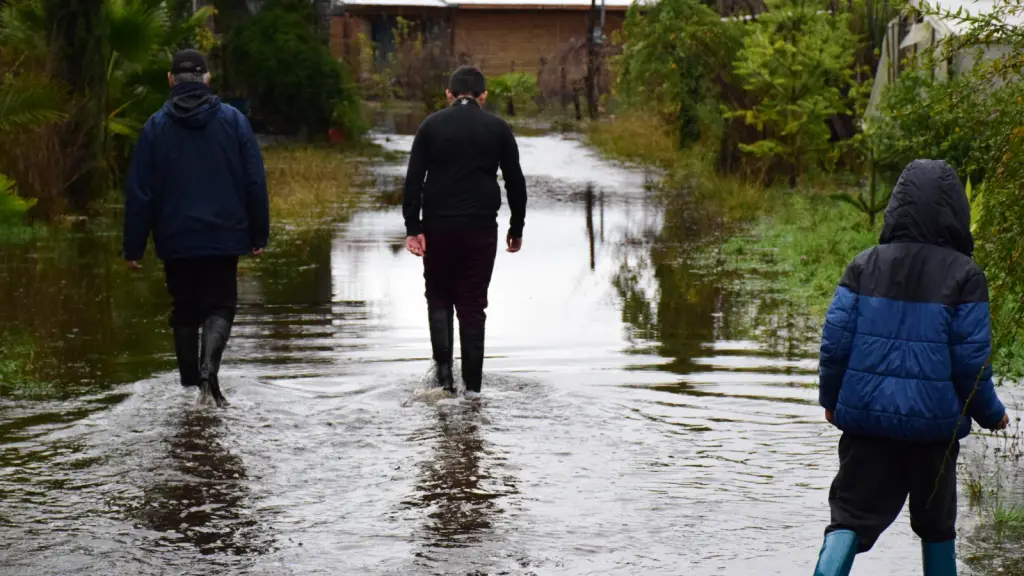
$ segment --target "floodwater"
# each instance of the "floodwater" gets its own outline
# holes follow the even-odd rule
[[[523,252],[499,253],[491,290],[484,393],[478,398],[450,398],[427,390],[429,346],[420,261],[404,252],[400,207],[382,199],[333,229],[282,232],[265,260],[242,269],[242,306],[222,377],[230,409],[196,408],[194,396],[177,385],[162,316],[166,302],[155,266],[134,279],[119,268],[116,235],[69,230],[72,241],[55,248],[8,250],[0,260],[0,322],[26,327],[65,386],[58,400],[0,400],[0,571],[4,574],[529,575],[758,575],[811,573],[828,516],[827,489],[836,468],[836,435],[816,405],[814,325],[782,304],[755,270],[729,273],[701,236],[717,226],[692,206],[665,204],[648,191],[651,176],[603,161],[574,140],[551,136],[521,139],[523,162],[531,190]],[[870,554],[858,558],[853,574],[918,574],[920,552],[904,515]],[[373,193],[391,199],[403,166],[377,166]],[[390,149],[409,149],[409,136],[380,137]]]

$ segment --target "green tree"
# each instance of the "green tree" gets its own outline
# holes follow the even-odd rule
[[[682,145],[700,139],[703,124],[708,119],[700,117],[702,108],[718,116],[720,99],[730,96],[723,93],[731,83],[731,71],[745,31],[744,26],[734,22],[723,22],[718,14],[698,0],[664,0],[649,6],[634,5],[629,10],[619,38],[623,52],[613,60],[613,67],[617,74],[616,91],[628,106],[656,113],[674,126],[678,126]]]
[[[325,135],[334,118],[344,117],[355,118],[350,114],[336,114],[339,104],[350,105],[356,89],[340,63],[336,62],[315,31],[316,15],[313,5],[307,0],[268,0],[257,15],[234,30],[230,36],[228,48],[230,61],[236,79],[240,79],[253,103],[254,114],[264,121],[271,130],[287,134],[297,134],[303,131],[311,135]],[[343,126],[351,136],[360,131],[360,126]]]
[[[72,208],[77,211],[85,211],[98,192],[103,189],[103,165],[102,156],[105,118],[107,69],[106,64],[108,29],[107,0],[45,0],[46,28],[49,32],[49,45],[56,56],[58,76],[70,88],[74,103],[63,139],[66,167],[67,197]]]
[[[735,63],[735,71],[752,97],[753,106],[730,113],[761,131],[763,137],[755,143],[741,146],[744,150],[763,160],[767,166],[788,173],[790,185],[795,186],[800,177],[810,169],[820,167],[831,168],[835,158],[828,121],[835,116],[854,112],[850,94],[857,86],[854,67],[858,39],[850,31],[850,14],[827,12],[825,3],[809,0],[782,0],[769,3],[770,10],[754,22]]]

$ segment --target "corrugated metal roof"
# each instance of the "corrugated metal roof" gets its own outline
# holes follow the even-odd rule
[[[955,13],[962,8],[964,13],[976,16],[990,14],[995,11],[997,1],[991,0],[911,0],[910,5],[925,12],[924,6],[928,6],[931,11],[937,10],[943,13]],[[957,19],[929,15],[925,18],[938,28],[948,33],[961,34],[971,26]],[[1015,26],[1024,25],[1024,15],[1017,13],[1006,19],[1003,23]]]
[[[591,4],[590,0],[465,0],[451,0],[451,4],[459,6],[472,7],[483,6],[512,9],[537,8],[554,8],[558,7],[575,8],[589,8]],[[632,4],[632,0],[605,0],[605,6],[615,8],[627,8]],[[601,6],[601,0],[596,0],[597,7]]]
[[[414,7],[433,7],[438,8],[453,7],[507,9],[511,10],[534,9],[583,9],[591,6],[591,0],[424,0],[335,0],[334,6],[341,8],[348,6]],[[604,0],[605,8],[623,9],[627,8],[632,4],[632,0]],[[597,0],[597,6],[601,6],[601,1]]]
[[[340,1],[336,0],[334,4],[335,8],[343,8],[346,6],[369,6],[392,7],[422,7],[445,8],[450,6],[443,0],[350,0]]]

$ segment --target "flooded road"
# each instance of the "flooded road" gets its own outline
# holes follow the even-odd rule
[[[479,399],[447,398],[425,390],[430,354],[420,261],[404,252],[400,207],[377,201],[336,229],[283,233],[264,262],[244,267],[240,289],[243,302],[222,378],[231,409],[202,411],[176,381],[162,315],[165,303],[158,269],[130,281],[117,280],[116,233],[70,254],[54,254],[73,281],[44,277],[38,262],[5,256],[4,321],[17,320],[62,341],[59,359],[79,383],[57,400],[0,403],[0,573],[9,574],[526,575],[530,574],[719,575],[810,574],[828,518],[827,489],[836,468],[836,434],[816,407],[814,328],[785,309],[765,284],[724,272],[691,232],[708,225],[684,206],[667,208],[648,191],[649,175],[604,162],[573,139],[522,138],[522,160],[531,191],[523,253],[498,255],[490,299],[484,393]],[[919,549],[905,514],[870,554],[858,558],[853,574],[920,574]],[[378,195],[393,193],[404,167],[395,165],[377,168]],[[28,295],[47,290],[69,311],[32,309]],[[407,151],[411,139],[392,135],[384,145]]]

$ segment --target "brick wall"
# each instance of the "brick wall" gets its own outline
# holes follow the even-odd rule
[[[515,70],[536,73],[540,70],[541,57],[551,60],[573,39],[584,41],[587,31],[587,16],[585,11],[567,10],[484,10],[462,9],[453,13],[454,47],[457,56],[466,56],[488,75],[498,75]],[[610,38],[613,32],[621,27],[624,17],[621,12],[606,12],[605,33]]]
[[[350,15],[332,16],[330,30],[330,47],[332,55],[337,59],[358,59],[360,49],[358,38],[361,33],[369,37],[369,22],[357,16]]]

